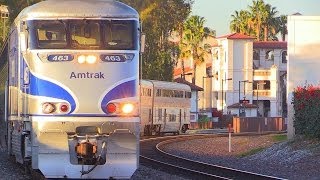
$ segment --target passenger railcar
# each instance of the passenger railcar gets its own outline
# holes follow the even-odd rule
[[[139,64],[140,34],[139,15],[134,9],[122,3],[111,0],[47,0],[25,8],[17,17],[11,27],[7,42],[3,49],[1,56],[1,107],[3,120],[7,123],[8,154],[14,156],[17,162],[30,165],[33,169],[40,170],[46,178],[78,178],[89,179],[130,178],[137,168],[139,163],[139,106]]]
[[[190,124],[191,92],[190,86],[183,84],[174,82],[170,82],[151,80],[142,80],[141,85],[141,125],[140,127],[142,135],[160,135],[166,133],[170,133],[177,134],[186,132]]]

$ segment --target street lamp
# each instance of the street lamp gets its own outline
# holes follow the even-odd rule
[[[248,80],[241,80],[243,81],[239,81],[239,118],[240,116],[240,105],[242,105],[240,98],[240,94],[241,90],[240,92],[241,82],[243,82],[244,84],[243,89],[244,95],[243,100],[245,100],[245,83],[251,83],[253,83],[248,81]]]
[[[224,92],[223,87],[224,81],[232,80],[232,78],[227,78],[229,79],[222,79],[221,84],[221,103],[222,115],[223,113],[223,108],[224,104],[223,101],[224,97],[223,99],[224,95],[223,96]]]
[[[205,105],[204,101],[205,97],[205,92],[204,88],[205,90],[204,85],[204,79],[206,78],[210,78],[215,77],[213,75],[210,75],[206,76],[201,77],[203,78],[202,81],[203,95],[202,105],[202,109],[204,109],[204,105]],[[211,97],[210,100],[211,102]],[[211,89],[210,90],[211,92]]]

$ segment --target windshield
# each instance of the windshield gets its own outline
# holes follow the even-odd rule
[[[136,21],[130,20],[34,20],[28,22],[30,38],[29,44],[31,49],[101,49],[124,50],[136,50],[138,45],[137,39],[138,31],[138,26]]]

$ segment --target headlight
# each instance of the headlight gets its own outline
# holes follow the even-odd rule
[[[136,103],[128,102],[114,102],[107,104],[105,107],[105,111],[107,114],[118,115],[125,115],[123,116],[132,115],[136,115],[138,112],[137,105]]]
[[[89,64],[93,64],[97,61],[97,57],[93,55],[88,55],[86,58],[86,62]]]
[[[93,64],[97,62],[97,57],[94,55],[80,55],[79,57],[78,55],[77,61],[78,59],[78,63],[82,64],[84,63]]]
[[[130,103],[127,103],[123,105],[121,109],[123,113],[127,114],[132,113],[134,109],[134,105]]]
[[[86,59],[87,58],[83,55],[79,56],[78,56],[77,60],[79,61],[77,62],[81,64],[85,63]]]
[[[42,109],[42,113],[47,114],[65,114],[69,112],[70,110],[70,105],[64,102],[44,102],[41,107]]]
[[[46,102],[47,103],[43,103],[42,106],[42,112],[45,114],[49,114],[54,112],[56,108],[54,104]]]

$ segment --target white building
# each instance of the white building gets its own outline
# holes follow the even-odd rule
[[[301,87],[310,85],[319,86],[320,82],[319,80],[320,74],[319,68],[320,66],[320,38],[319,34],[320,30],[320,16],[298,16],[294,15],[292,16],[288,16],[288,54],[289,58],[288,71],[288,105],[289,109],[288,118],[288,135],[291,139],[295,133],[294,126],[294,108],[292,103],[294,89],[299,86]]]
[[[287,53],[287,42],[255,42],[253,37],[237,33],[233,33],[225,36],[218,37],[213,45],[211,50],[212,56],[198,67],[195,84],[205,89],[200,94],[198,103],[199,112],[206,114],[210,117],[211,112],[216,109],[221,111],[225,114],[240,114],[249,117],[263,116],[268,117],[277,117],[286,116],[286,89]],[[191,64],[185,63],[185,73],[192,72],[192,66],[187,66]],[[175,69],[175,77],[178,77],[181,72],[181,66]],[[246,99],[247,105],[241,102]]]

